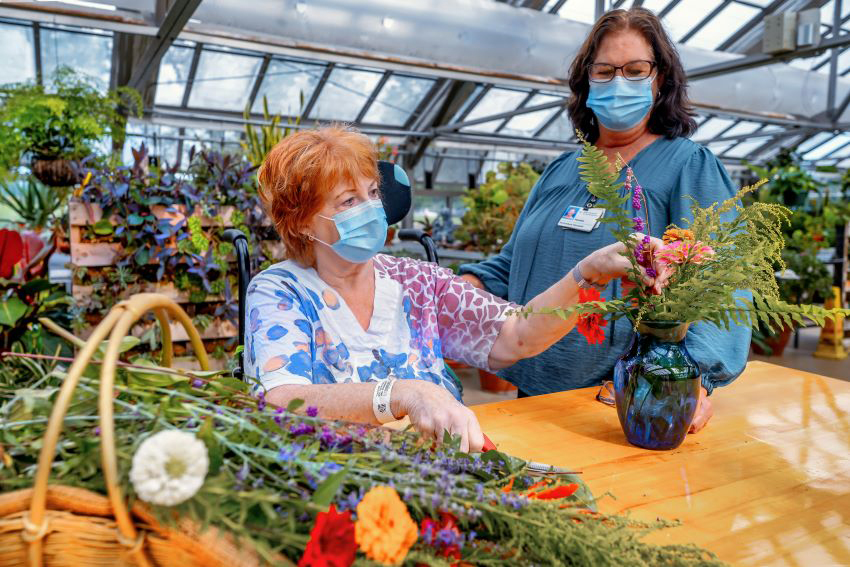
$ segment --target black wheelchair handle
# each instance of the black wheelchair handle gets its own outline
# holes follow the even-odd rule
[[[436,245],[431,236],[420,229],[405,228],[398,231],[398,236],[401,241],[419,241],[425,249],[426,255],[428,262],[439,263],[439,259],[437,254]]]
[[[223,234],[224,239],[229,242],[234,243],[239,239],[244,239],[247,241],[246,235],[241,231],[235,228],[229,228],[224,231]]]

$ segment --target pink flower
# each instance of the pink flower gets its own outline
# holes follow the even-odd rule
[[[698,241],[679,240],[664,245],[656,254],[656,260],[660,263],[671,265],[674,264],[683,264],[687,263],[700,264],[711,259],[715,253],[712,248]]]

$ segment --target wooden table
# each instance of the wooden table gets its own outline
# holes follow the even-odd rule
[[[677,450],[664,452],[644,450],[627,444],[618,421],[616,410],[595,400],[596,388],[573,391],[472,407],[485,431],[501,450],[524,458],[578,470],[596,496],[610,491],[617,499],[606,498],[599,506],[602,511],[620,513],[631,512],[636,519],[680,519],[684,525],[657,533],[647,539],[656,543],[695,543],[715,552],[721,559],[737,565],[772,565],[809,566],[850,565],[850,383],[760,362],[751,362],[742,376],[713,395],[714,417],[702,432],[689,436]]]

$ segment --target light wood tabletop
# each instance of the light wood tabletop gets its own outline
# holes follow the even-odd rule
[[[646,540],[658,543],[695,543],[716,553],[722,559],[736,565],[770,565],[811,566],[850,565],[850,383],[760,362],[750,362],[744,374],[729,386],[717,389],[711,398],[715,415],[703,432],[691,435],[674,451],[650,451],[627,444],[614,409],[595,400],[597,387],[471,407],[487,435],[504,451],[523,458],[578,470],[596,496],[609,492],[617,497],[602,499],[599,509],[611,513],[630,513],[637,519],[652,520],[658,517],[681,520],[683,525],[653,534]]]

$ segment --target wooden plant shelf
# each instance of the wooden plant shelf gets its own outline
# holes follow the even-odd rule
[[[87,228],[103,219],[103,211],[100,206],[72,200],[69,206],[71,253],[71,263],[76,268],[86,268],[89,272],[115,264],[122,251],[121,243],[106,241],[86,241]],[[161,293],[185,306],[190,305],[189,293],[178,289],[172,281],[140,282],[119,295],[120,300],[139,292]],[[238,334],[237,326],[223,318],[215,318],[201,334],[204,341],[236,338]],[[201,218],[201,227],[231,227],[235,207],[222,207],[218,216],[203,215],[199,206],[192,214]],[[176,206],[169,210],[164,206],[153,206],[150,213],[158,219],[172,219],[175,224],[187,216],[185,207]],[[75,272],[72,288],[73,300],[80,302],[91,296],[95,290],[93,285],[82,285]],[[260,245],[275,258],[284,258],[284,250],[281,241],[265,240]],[[224,301],[223,295],[208,295],[202,303],[208,312]],[[181,325],[171,323],[172,340],[176,342],[189,341]],[[156,323],[148,321],[136,325],[131,333],[139,338]],[[151,257],[149,263],[157,266],[158,260]],[[114,225],[120,223],[121,218],[110,219]],[[92,332],[89,328],[82,334],[85,338]]]

